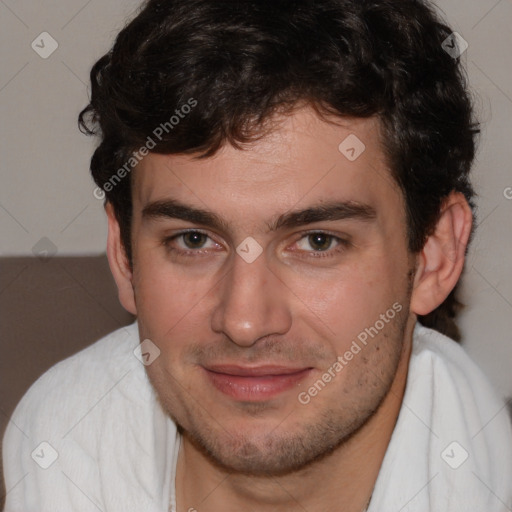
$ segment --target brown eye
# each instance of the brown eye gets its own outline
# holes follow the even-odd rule
[[[336,242],[340,239],[329,234],[321,232],[315,232],[307,234],[300,239],[298,243],[299,248],[307,252],[326,252],[337,244],[332,243]]]
[[[181,235],[183,241],[187,248],[192,249],[197,249],[202,248],[205,242],[208,237],[204,233],[193,231],[187,232]]]
[[[295,243],[300,252],[304,253],[308,256],[315,257],[326,257],[333,256],[349,248],[350,242],[337,236],[324,232],[317,232],[319,231],[306,233]]]
[[[333,240],[333,236],[322,233],[317,233],[308,235],[308,240],[310,244],[315,250],[324,251],[329,249]]]
[[[172,236],[165,238],[162,243],[169,252],[184,256],[199,256],[204,255],[212,250],[217,250],[220,246],[205,233],[195,230],[188,231],[183,231]]]

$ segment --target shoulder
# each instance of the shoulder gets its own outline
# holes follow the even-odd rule
[[[13,417],[19,419],[28,415],[33,420],[36,413],[40,418],[53,412],[62,411],[63,406],[68,406],[72,403],[76,405],[88,396],[93,396],[99,391],[103,390],[104,386],[116,381],[122,377],[124,372],[137,370],[138,362],[133,353],[138,343],[137,323],[121,328],[109,334],[72,356],[56,364],[43,374],[29,389],[25,394],[15,410]]]
[[[501,511],[503,502],[512,503],[510,484],[512,476],[512,430],[505,403],[494,390],[487,378],[461,345],[436,331],[416,323],[405,391],[399,416],[383,463],[375,493],[375,499],[381,509],[423,510],[419,504],[421,499],[429,501],[431,510],[463,510]],[[416,492],[417,502],[407,494],[411,489],[421,489],[423,493]]]
[[[450,338],[433,329],[428,328],[417,323],[414,330],[412,355],[411,362],[417,370],[429,371],[433,376],[449,374],[451,380],[466,384],[468,389],[477,394],[479,390],[501,402],[485,374],[466,351],[463,346]]]
[[[84,510],[90,508],[90,498],[104,510],[117,510],[118,506],[108,508],[108,503],[126,503],[125,510],[131,503],[140,510],[153,510],[150,505],[154,497],[163,492],[167,475],[168,458],[175,444],[176,430],[174,425],[159,406],[143,365],[133,352],[139,345],[138,327],[135,323],[106,336],[80,352],[56,364],[36,381],[22,398],[10,420],[3,441],[3,455],[6,487],[11,490],[7,496],[7,510]]]
[[[12,449],[14,454],[21,447],[29,444],[35,448],[40,440],[58,439],[65,440],[72,433],[74,437],[87,437],[92,441],[92,432],[82,435],[80,431],[93,425],[96,430],[108,423],[107,418],[112,415],[119,415],[122,409],[137,408],[137,404],[143,406],[149,402],[148,397],[151,393],[150,385],[145,374],[144,367],[135,356],[133,352],[139,343],[137,324],[135,323],[111,333],[79,352],[55,365],[42,375],[27,391],[17,406],[9,422],[4,438],[4,457],[8,457]]]
[[[475,454],[486,460],[490,452],[498,460],[506,456],[512,464],[512,425],[505,401],[496,391],[486,375],[460,344],[436,331],[417,324],[414,331],[413,346],[410,364],[406,395],[420,410],[420,403],[425,402],[431,405],[425,409],[426,416],[422,419],[436,432],[445,432],[464,439],[474,448]]]

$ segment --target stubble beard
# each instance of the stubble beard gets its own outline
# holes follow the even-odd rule
[[[326,401],[320,395],[307,405],[299,405],[283,421],[280,425],[261,435],[256,436],[238,431],[230,431],[225,424],[225,418],[215,418],[207,412],[207,408],[184,396],[180,400],[182,413],[175,414],[177,399],[157,390],[170,389],[160,375],[148,374],[162,407],[175,422],[180,433],[206,457],[225,472],[257,477],[286,475],[306,468],[330,455],[352,438],[366,425],[377,412],[390,391],[401,359],[409,311],[405,306],[388,327],[354,358],[355,366],[352,362],[342,371],[347,373],[344,385],[333,394],[336,378],[330,385],[330,400]],[[322,407],[299,422],[295,422],[295,432],[286,431],[293,416],[311,408],[317,400],[323,400]],[[258,407],[264,411],[264,404],[247,405],[247,416],[256,416]],[[318,394],[327,396],[328,391],[324,390]]]

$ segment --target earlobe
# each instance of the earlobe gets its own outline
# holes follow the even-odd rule
[[[463,194],[458,192],[452,192],[443,203],[441,215],[434,232],[428,239],[418,257],[418,262],[411,301],[411,311],[418,315],[426,315],[439,306],[446,298],[457,283],[463,270],[467,245],[470,237],[473,217],[471,209]]]
[[[110,268],[117,286],[119,299],[123,307],[133,315],[137,315],[135,297],[132,283],[133,277],[132,272],[122,242],[120,234],[120,227],[111,204],[108,202],[105,208],[108,220],[108,230],[107,253]]]

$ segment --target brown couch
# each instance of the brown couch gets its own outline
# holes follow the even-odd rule
[[[119,304],[116,288],[105,256],[93,257],[36,257],[0,258],[0,385],[0,434],[3,438],[6,425],[16,405],[29,387],[37,378],[54,364],[86,347],[104,335],[124,325],[131,323],[134,319]],[[0,508],[2,510],[6,491],[0,471]]]

